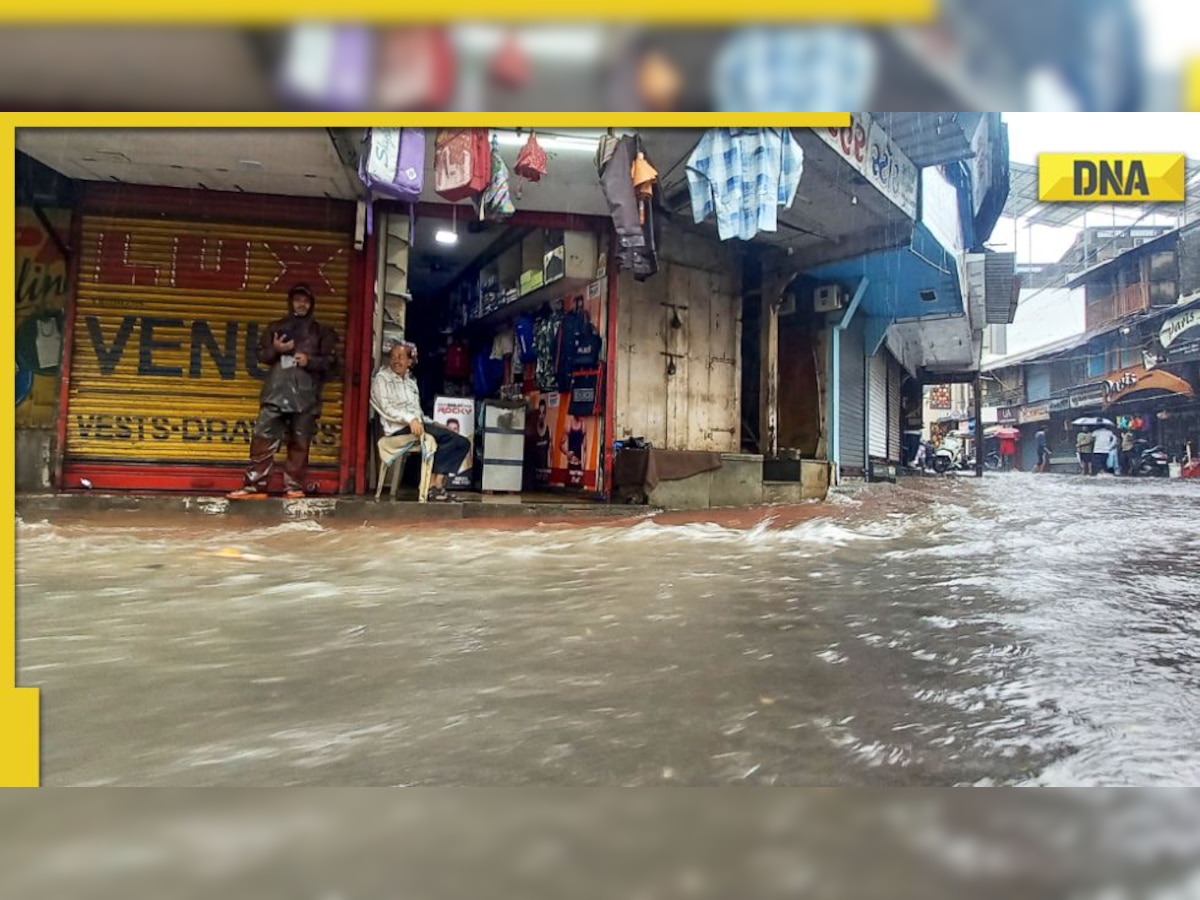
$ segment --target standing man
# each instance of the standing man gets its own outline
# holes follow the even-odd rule
[[[1132,457],[1135,440],[1135,435],[1131,429],[1124,430],[1121,435],[1120,458],[1120,475],[1132,475]]]
[[[1037,462],[1034,472],[1041,473],[1049,473],[1050,455],[1045,427],[1044,426],[1039,428],[1035,435],[1035,447]]]
[[[1108,470],[1113,466],[1111,457],[1118,445],[1117,435],[1107,426],[1102,425],[1093,430],[1093,466],[1091,474],[1095,475]]]
[[[1015,471],[1017,467],[1016,460],[1017,446],[1016,439],[1006,433],[1006,436],[1000,438],[999,443],[999,454],[1001,458],[1002,466],[1002,470],[1007,471]]]
[[[470,441],[459,433],[435,422],[423,414],[417,382],[411,373],[416,354],[416,346],[399,342],[390,349],[388,365],[380,369],[372,382],[371,404],[379,416],[385,436],[412,434],[420,438],[426,431],[435,438],[437,449],[434,458],[431,484],[427,499],[431,501],[449,502],[455,499],[445,487],[447,476],[458,473],[471,447]]]
[[[230,499],[260,499],[265,497],[276,453],[286,438],[287,454],[284,472],[285,498],[296,499],[306,496],[305,481],[310,449],[321,410],[321,389],[336,363],[337,336],[333,329],[320,324],[314,317],[315,297],[308,284],[298,283],[288,292],[289,314],[267,326],[259,339],[258,360],[271,367],[261,389],[259,414],[252,436],[243,487],[226,495]]]
[[[1081,429],[1076,438],[1076,448],[1082,475],[1091,475],[1093,456],[1094,436],[1086,426]]]

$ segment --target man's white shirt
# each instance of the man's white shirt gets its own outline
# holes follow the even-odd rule
[[[413,419],[427,420],[422,411],[418,386],[412,375],[399,376],[387,366],[379,370],[373,379],[371,393],[371,404],[379,416],[385,434],[391,435],[403,428],[408,427]]]

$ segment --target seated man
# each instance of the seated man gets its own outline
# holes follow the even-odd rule
[[[418,385],[410,370],[416,359],[416,346],[400,342],[390,350],[388,366],[381,368],[373,380],[371,392],[371,404],[378,414],[385,435],[415,434],[418,438],[426,432],[434,437],[437,445],[428,500],[445,502],[456,499],[444,488],[447,476],[458,472],[470,449],[470,443],[467,438],[436,423],[424,416],[421,408]]]

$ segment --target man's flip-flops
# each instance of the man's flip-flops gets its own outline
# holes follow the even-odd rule
[[[268,494],[264,492],[258,492],[248,488],[240,488],[225,495],[226,498],[232,500],[262,500],[268,498]]]

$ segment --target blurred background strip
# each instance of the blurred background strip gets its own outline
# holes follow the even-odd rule
[[[291,22],[266,27],[80,26],[13,25],[0,32],[0,104],[14,110],[623,111],[737,112],[854,110],[1165,111],[1196,108],[1196,91],[1187,89],[1200,41],[1181,19],[1180,7],[1165,0],[1015,0],[1006,5],[976,0],[940,0],[936,20],[866,25],[850,21],[717,27],[569,21],[550,24],[479,22],[379,25],[363,22]],[[842,19],[853,18],[853,5],[841,4]]]

